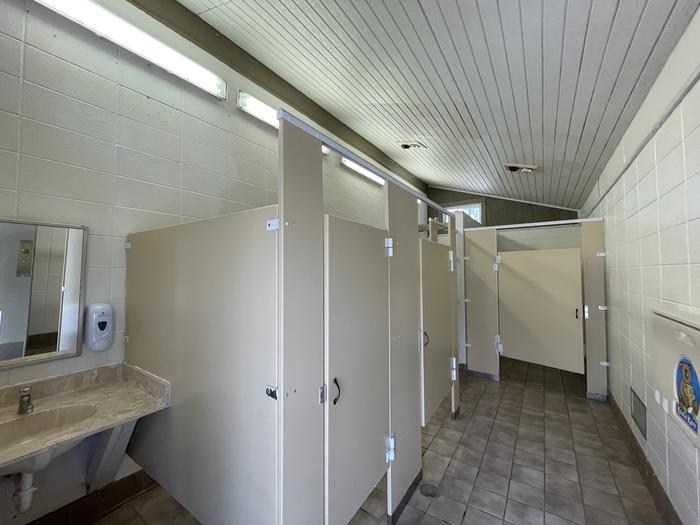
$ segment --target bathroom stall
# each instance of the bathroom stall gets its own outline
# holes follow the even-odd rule
[[[607,395],[606,372],[604,273],[603,223],[599,220],[574,220],[545,223],[465,229],[465,277],[467,301],[467,364],[470,371],[498,378],[500,355],[532,363],[587,375],[588,397],[599,398]]]
[[[421,404],[422,426],[426,424],[445,398],[451,395],[452,385],[457,379],[455,330],[457,285],[454,251],[451,246],[428,239],[420,239],[421,281],[421,329],[423,340],[420,356],[421,390]]]
[[[171,408],[139,424],[129,451],[131,457],[204,524],[233,523],[280,524],[346,524],[386,474],[387,517],[397,519],[421,476],[421,274],[430,285],[422,297],[442,313],[424,327],[435,339],[433,356],[441,352],[442,398],[450,391],[448,352],[453,352],[451,298],[456,292],[448,247],[433,243],[423,248],[419,245],[415,193],[400,184],[385,183],[385,227],[375,227],[323,213],[321,144],[341,150],[341,146],[288,114],[280,120],[279,204],[129,236],[127,284],[127,361],[171,381]],[[438,366],[427,360],[428,372],[438,374]],[[427,255],[422,268],[421,251]]]

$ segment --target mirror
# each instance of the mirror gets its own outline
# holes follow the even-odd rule
[[[81,340],[83,281],[87,234],[86,228],[13,221],[0,221],[0,367],[21,365],[41,360],[80,354]]]

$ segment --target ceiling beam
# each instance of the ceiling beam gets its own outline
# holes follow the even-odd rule
[[[350,146],[355,148],[386,169],[404,180],[422,192],[427,193],[428,186],[421,180],[394,160],[382,150],[348,126],[255,58],[175,0],[129,0],[129,2],[168,27],[275,96]]]

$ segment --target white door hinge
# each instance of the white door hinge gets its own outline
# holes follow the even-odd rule
[[[469,298],[465,298],[464,302],[467,303],[471,303],[471,299]]]
[[[388,436],[386,440],[387,449],[386,454],[386,462],[394,461],[396,456],[395,452],[395,448],[396,440],[395,435],[391,434],[393,435]]]
[[[324,404],[326,400],[326,386],[327,385],[323,384],[319,387],[319,404]]]
[[[393,238],[389,237],[385,237],[385,241],[386,257],[393,257],[394,251],[394,242]]]
[[[494,265],[493,265],[492,269],[494,272],[498,272],[499,270],[499,265],[500,265],[502,260],[501,257],[502,256],[496,256]]]
[[[606,252],[602,251],[604,252],[596,252],[596,257],[606,257]]]
[[[471,348],[472,346],[472,344],[470,343],[466,343],[465,346],[467,348]]]
[[[589,307],[588,305],[584,305],[584,319],[587,320],[589,319]]]
[[[609,367],[609,362],[605,361],[601,361],[600,364],[603,367]]]
[[[495,335],[495,347],[497,351],[498,355],[503,354],[503,346],[501,342],[500,334]]]
[[[268,219],[266,222],[266,231],[274,231],[279,229],[279,221],[276,217],[272,219]]]
[[[454,251],[452,250],[451,249],[448,253],[449,266],[450,272],[454,272]]]
[[[126,250],[130,250],[131,248],[131,243],[129,242],[124,242],[124,249]]]
[[[457,381],[457,358],[455,357],[450,357],[450,379],[453,383]]]

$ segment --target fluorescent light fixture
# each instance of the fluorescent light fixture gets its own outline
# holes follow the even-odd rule
[[[91,0],[35,0],[39,3],[114,43],[192,84],[220,99],[227,99],[227,84],[222,78],[128,22]]]
[[[237,107],[241,110],[262,121],[272,126],[277,129],[279,128],[279,122],[276,109],[264,103],[258,99],[247,93],[239,90],[237,98]]]
[[[385,185],[385,180],[372,172],[366,168],[351,160],[342,156],[340,161],[342,165],[371,180],[376,183],[381,185]]]

